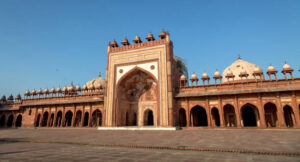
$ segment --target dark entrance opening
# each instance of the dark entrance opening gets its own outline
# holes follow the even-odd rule
[[[60,110],[57,114],[55,125],[55,127],[61,127],[62,123],[62,113]]]
[[[154,125],[153,116],[153,111],[149,109],[147,109],[144,113],[144,125],[147,126],[153,126]]]
[[[85,112],[84,118],[84,122],[83,126],[85,127],[88,126],[89,122],[89,113],[87,112]]]
[[[13,115],[10,115],[8,119],[7,126],[8,127],[12,127],[13,125],[13,119],[14,119]]]
[[[194,106],[196,107],[192,108],[191,112],[191,116],[192,126],[196,126],[194,127],[201,126],[208,126],[206,111],[203,107],[199,106]]]
[[[293,123],[294,119],[293,121],[294,115],[292,108],[290,106],[286,105],[284,108],[284,112],[285,122],[287,127],[293,127],[294,125],[294,121]]]
[[[92,127],[95,127],[103,125],[102,124],[102,115],[101,111],[97,110],[95,110],[92,115],[92,124],[91,122]]]
[[[224,111],[225,126],[228,127],[235,127],[237,126],[237,122],[234,108],[232,105],[228,104],[227,103],[224,107],[223,111]]]
[[[73,113],[70,111],[68,111],[65,116],[65,126],[67,127],[71,127],[72,123],[72,121]]]
[[[48,126],[51,127],[53,126],[54,118],[54,113],[52,113],[50,117],[49,123]]]
[[[38,114],[38,115],[35,122],[35,127],[39,127],[40,123],[41,114]]]
[[[45,112],[43,116],[42,123],[41,127],[42,125],[42,127],[46,127],[47,125],[49,113],[47,112]]]
[[[269,127],[276,127],[276,123],[278,119],[277,118],[277,109],[275,104],[271,103],[268,103],[264,105],[265,117],[266,126]]]
[[[4,127],[5,125],[5,115],[2,115],[0,121],[0,127]]]
[[[210,111],[212,111],[212,115],[215,126],[218,126],[219,128],[220,124],[220,119],[219,112],[217,108],[214,108]]]
[[[22,115],[18,115],[17,119],[16,120],[16,127],[21,127],[22,125]]]
[[[187,124],[186,119],[186,113],[185,109],[181,108],[180,107],[179,114],[179,126],[184,127],[186,127]]]
[[[75,121],[74,126],[77,127],[81,126],[82,113],[79,109],[76,113]]]
[[[255,112],[256,108],[252,107],[254,106],[249,105],[245,105],[244,107],[243,105],[242,111],[242,115],[244,126],[245,127],[256,127],[257,125],[256,115]]]

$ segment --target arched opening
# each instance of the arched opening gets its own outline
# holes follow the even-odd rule
[[[39,127],[40,123],[41,114],[38,114],[35,122],[35,127]]]
[[[81,126],[82,113],[79,109],[76,113],[75,121],[74,126],[77,127]]]
[[[142,118],[143,110],[148,109],[150,104],[152,112],[152,116],[154,117],[157,111],[158,107],[158,92],[157,82],[153,76],[149,73],[142,69],[136,68],[123,76],[120,80],[117,86],[117,98],[115,115],[116,117],[116,126],[129,126],[144,125],[143,120],[138,120],[139,117]],[[153,117],[153,125],[157,122]],[[140,117],[136,114],[142,115]]]
[[[49,123],[48,126],[51,127],[53,126],[54,118],[54,117],[55,116],[53,112],[50,117]]]
[[[101,126],[102,124],[102,115],[101,111],[97,110],[95,110],[92,114],[92,121],[91,126],[94,127]]]
[[[55,123],[55,127],[61,127],[62,123],[62,113],[60,110],[58,113],[57,111],[57,115]]]
[[[257,127],[258,125],[259,117],[258,110],[255,106],[250,104],[247,104],[243,106],[241,110],[242,114],[243,124],[244,127]]]
[[[42,121],[42,125],[40,126],[45,127],[47,126],[47,125],[49,113],[47,111],[45,112],[44,112]]]
[[[191,125],[196,127],[199,126],[208,126],[207,117],[206,111],[203,107],[199,106],[196,106],[191,109],[191,116],[190,116],[192,123]]]
[[[220,119],[219,112],[217,108],[212,108],[211,112],[212,116],[213,123],[215,127],[216,126],[219,127],[220,125]]]
[[[4,127],[5,125],[5,119],[6,119],[5,115],[2,115],[0,121],[0,127]]]
[[[185,109],[181,108],[179,110],[179,126],[184,127],[186,127],[187,123],[186,118],[186,113]]]
[[[73,114],[70,110],[66,112],[68,113],[65,114],[65,122],[64,126],[69,127],[71,127],[72,123]]]
[[[235,127],[237,126],[237,122],[234,108],[232,105],[228,104],[226,104],[223,109],[224,113],[225,125],[227,127]]]
[[[8,127],[12,127],[13,125],[14,116],[12,114],[8,117],[7,126]]]
[[[149,109],[148,109],[144,111],[144,126],[153,126],[154,125],[153,116],[153,111]]]
[[[265,117],[266,126],[269,127],[276,127],[276,123],[278,122],[277,115],[277,109],[275,104],[268,102],[270,103],[267,103],[264,105]]]
[[[285,123],[287,127],[293,127],[295,122],[294,123],[295,119],[294,113],[291,107],[287,105],[282,109],[284,109],[284,113]]]
[[[22,115],[20,113],[17,117],[16,121],[16,125],[14,126],[18,127],[21,127],[22,125]]]
[[[83,126],[85,127],[88,126],[89,122],[89,113],[87,112],[85,112],[84,118],[84,122]]]

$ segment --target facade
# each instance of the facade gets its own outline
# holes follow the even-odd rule
[[[122,40],[120,47],[116,41],[108,44],[107,57],[106,79],[98,77],[88,82],[82,87],[71,84],[63,89],[59,88],[33,90],[24,92],[23,100],[19,94],[15,98],[11,95],[7,98],[3,96],[0,102],[0,128],[16,127],[114,127],[135,126],[140,127],[144,126],[163,127],[228,127],[232,128],[251,127],[266,128],[270,127],[283,128],[300,128],[300,78],[293,78],[293,70],[286,62],[281,72],[285,75],[284,79],[277,78],[278,71],[270,64],[265,76],[262,69],[258,66],[243,60],[239,56],[237,60],[224,70],[222,74],[217,70],[213,77],[215,83],[211,85],[209,76],[206,72],[201,76],[202,84],[198,85],[199,79],[194,73],[189,80],[184,72],[185,67],[179,59],[173,56],[173,45],[168,32],[162,31],[157,41],[150,32],[144,43],[137,35],[131,45],[127,39]]]

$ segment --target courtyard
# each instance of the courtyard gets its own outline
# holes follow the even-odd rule
[[[207,129],[168,131],[101,131],[94,129],[60,129],[50,128],[28,129],[23,128],[19,129],[0,129],[0,161],[84,161],[183,161],[300,161],[300,150],[299,129]]]

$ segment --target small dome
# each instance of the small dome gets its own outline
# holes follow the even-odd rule
[[[141,43],[142,42],[139,36],[137,34],[136,36],[133,41],[133,42],[137,44],[137,43]]]
[[[202,78],[209,78],[208,74],[205,72],[202,74]]]
[[[88,90],[94,90],[95,88],[96,87],[92,84],[88,86]]]
[[[271,65],[268,67],[268,71],[276,71],[275,67]]]
[[[80,85],[77,85],[75,90],[77,91],[81,91],[81,89]]]
[[[111,43],[111,47],[118,47],[118,45],[116,41],[115,40]]]
[[[56,93],[61,93],[62,92],[61,88],[57,88],[56,91]]]
[[[150,32],[146,38],[147,41],[151,41],[155,40],[152,33]]]
[[[76,91],[75,90],[75,88],[72,82],[67,88],[67,91],[72,92]]]
[[[184,74],[182,74],[180,78],[180,80],[186,80],[186,78]]]
[[[13,101],[14,99],[13,95],[12,94],[6,99],[9,101]]]
[[[125,38],[121,43],[123,46],[130,45],[130,44],[127,38]]]
[[[36,95],[36,90],[34,89],[31,93],[32,95]]]
[[[219,71],[217,69],[215,73],[214,72],[214,77],[221,77],[221,75]]]
[[[49,89],[47,87],[44,91],[44,94],[49,94]]]
[[[38,96],[39,95],[43,94],[41,87],[37,92]]]
[[[191,80],[198,80],[198,79],[195,73],[193,73],[191,77]]]
[[[6,96],[4,94],[1,99],[2,102],[5,102],[6,100]]]
[[[18,94],[15,99],[17,100],[21,100],[21,96],[22,95]]]
[[[26,96],[30,96],[30,91],[28,90],[23,94]]]
[[[284,67],[283,65],[283,70],[291,70],[291,66],[285,62]]]
[[[62,92],[67,92],[68,91],[67,87],[64,87],[62,90]]]
[[[163,39],[166,37],[166,33],[163,29],[159,35],[160,38]]]
[[[50,93],[55,93],[55,88],[51,88]]]
[[[254,69],[254,72],[258,73],[262,73],[263,72],[261,68],[258,66],[257,65]]]

